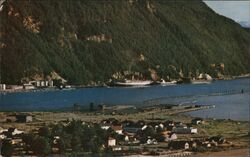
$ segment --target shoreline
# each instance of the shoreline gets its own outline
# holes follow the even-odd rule
[[[194,153],[189,157],[205,157],[203,156],[211,157],[249,157],[250,153],[249,147],[247,148],[243,148],[224,150],[225,151],[211,152],[198,153]]]
[[[12,89],[0,90],[0,94],[18,93],[35,92],[39,92],[56,91],[73,90],[89,88],[130,88],[132,87],[123,86],[125,87],[117,86],[110,86],[101,84],[99,85],[91,85],[93,86],[87,85],[71,85],[71,88],[65,88],[61,89],[55,86],[55,87],[44,88],[30,89],[17,89],[19,90]],[[215,79],[211,82],[218,81],[224,81],[235,80],[239,79],[250,78],[250,74],[246,74],[244,75],[236,76],[232,76],[229,78],[219,79]],[[133,87],[136,88],[143,88],[153,86],[158,86],[157,85],[152,85],[154,84],[150,85],[143,86],[137,87]],[[193,84],[191,83],[184,83],[187,84]],[[179,85],[180,84],[175,84],[175,86]]]

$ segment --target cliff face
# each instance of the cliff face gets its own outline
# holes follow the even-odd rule
[[[63,2],[59,0],[6,0],[3,5],[0,15],[1,63],[1,82],[10,83],[20,83],[21,80],[37,79],[42,78],[51,77],[51,73],[56,73],[73,84],[84,84],[94,81],[106,81],[114,74],[127,70],[139,73],[140,77],[150,77],[149,71],[153,70],[157,73],[159,77],[177,77],[177,72],[182,71],[185,76],[199,72],[206,72],[212,75],[216,75],[219,66],[225,74],[235,75],[250,72],[250,32],[231,20],[217,14],[209,8],[202,2],[143,1],[139,0],[117,1],[67,1]]]

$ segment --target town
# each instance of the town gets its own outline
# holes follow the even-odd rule
[[[90,104],[90,111],[86,112],[79,111],[79,106],[74,105],[72,112],[49,112],[11,113],[5,112],[0,114],[1,124],[0,131],[1,149],[1,154],[4,156],[18,155],[17,156],[43,155],[47,156],[50,155],[65,154],[63,155],[72,154],[86,156],[95,154],[113,156],[127,156],[135,154],[148,155],[181,156],[188,156],[195,153],[201,152],[227,150],[233,148],[246,148],[250,133],[247,130],[248,123],[240,122],[229,120],[222,120],[206,119],[189,117],[179,114],[175,114],[176,106],[172,107],[161,107],[152,109],[152,107],[141,109],[138,112],[129,114],[122,114],[116,111],[114,113],[114,108],[101,105],[98,106],[98,110],[93,110],[93,104]],[[220,130],[217,125],[223,127],[233,125],[231,131],[240,130],[235,134],[241,134],[246,140],[242,142],[236,141],[230,137],[228,139],[224,137],[223,133],[219,134]],[[178,113],[184,112],[188,107],[178,108]],[[218,132],[210,134],[211,129],[216,129]],[[158,115],[164,115],[169,118],[159,118]]]

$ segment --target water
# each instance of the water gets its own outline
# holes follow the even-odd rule
[[[123,104],[144,105],[162,103],[175,103],[182,104],[189,103],[205,105],[210,104],[216,105],[216,108],[210,110],[193,112],[190,114],[197,116],[203,116],[219,118],[227,118],[243,120],[249,120],[249,113],[245,113],[249,110],[249,104],[250,78],[224,81],[215,81],[210,84],[185,84],[170,86],[154,86],[135,88],[123,88],[119,87],[107,88],[85,88],[73,90],[38,91],[38,92],[8,93],[0,93],[0,111],[26,111],[49,110],[54,110],[71,107],[75,103],[85,106],[92,102],[95,104],[103,103],[112,105]],[[241,93],[242,88],[244,93]],[[222,110],[224,111],[222,115]]]
[[[212,96],[202,97],[198,98],[196,104],[203,104],[207,103],[209,104],[213,104],[217,107],[210,109],[206,110],[202,110],[186,113],[193,116],[194,116],[206,118],[210,118],[227,119],[242,120],[249,121],[250,119],[250,93],[245,93],[243,94],[224,95],[222,96]]]

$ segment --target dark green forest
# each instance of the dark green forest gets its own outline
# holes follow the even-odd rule
[[[204,72],[208,73],[214,77],[216,76],[216,70],[212,65],[217,65],[222,63],[226,66],[222,72],[226,75],[237,75],[250,72],[250,31],[241,27],[240,25],[232,20],[217,14],[201,1],[185,1],[153,0],[113,0],[115,1],[79,0],[7,0],[2,4],[4,9],[0,12],[1,82],[9,84],[19,84],[25,78],[30,80],[40,78],[45,78],[51,74],[51,72],[55,72],[72,84],[87,84],[91,82],[104,82],[110,79],[112,74],[128,70],[141,73],[145,77],[150,77],[148,68],[156,70],[159,76],[164,78],[168,76],[172,78],[177,77],[176,73],[182,70],[185,76],[191,73]]]

